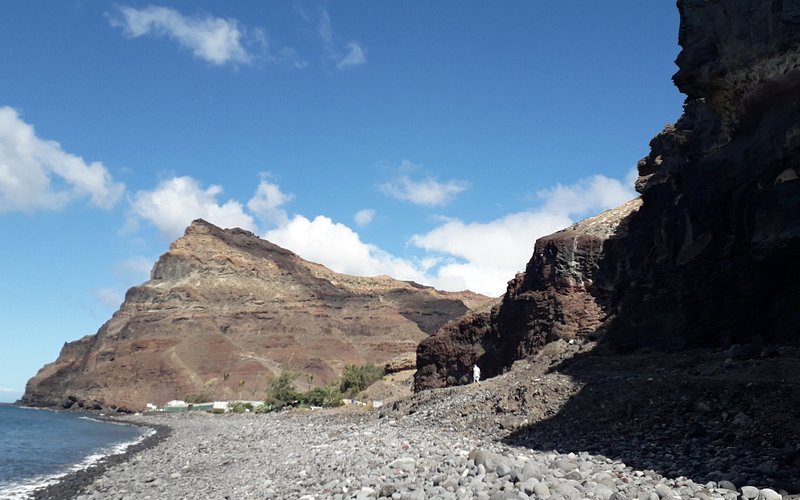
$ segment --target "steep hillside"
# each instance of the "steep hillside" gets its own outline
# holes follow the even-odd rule
[[[297,374],[300,385],[317,385],[336,380],[345,364],[383,363],[415,351],[417,343],[445,323],[488,299],[471,293],[448,293],[386,277],[364,278],[337,274],[240,229],[224,230],[198,219],[187,230],[155,264],[149,281],[128,291],[123,305],[97,333],[65,345],[58,359],[42,368],[28,383],[22,402],[39,406],[143,408],[146,402],[161,403],[201,392],[219,398],[258,398],[264,395],[267,377],[289,369]]]
[[[596,217],[539,240],[525,272],[511,281],[503,301],[492,310],[448,324],[434,336],[423,341],[418,348],[417,390],[464,382],[468,367],[477,360],[486,375],[497,374],[556,338],[597,338],[616,352],[646,347],[663,350],[743,344],[740,350],[758,356],[765,346],[800,342],[800,186],[800,3],[786,0],[679,0],[681,50],[674,82],[687,97],[682,117],[652,139],[650,154],[639,162],[637,187],[642,199],[601,215],[607,231],[594,231]]]

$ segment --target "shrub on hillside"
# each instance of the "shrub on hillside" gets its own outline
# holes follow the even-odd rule
[[[294,381],[296,375],[288,371],[284,371],[280,376],[269,379],[267,383],[267,396],[265,399],[265,408],[278,409],[294,404],[298,399],[299,395],[294,385]]]
[[[343,394],[340,392],[337,384],[323,386],[314,388],[300,395],[300,400],[305,404],[313,406],[330,407],[334,407],[342,405]]]
[[[342,374],[339,386],[340,391],[348,397],[352,397],[365,389],[373,383],[383,378],[385,373],[383,367],[379,367],[369,363],[364,365],[350,365],[346,366]]]

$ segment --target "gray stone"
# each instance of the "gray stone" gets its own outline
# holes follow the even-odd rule
[[[413,471],[416,467],[416,459],[409,457],[402,457],[396,459],[389,464],[389,467],[394,469],[406,471]]]
[[[534,485],[534,494],[540,497],[548,498],[551,495],[549,487],[545,484],[540,482]]]
[[[741,498],[745,500],[753,500],[758,498],[760,493],[759,489],[755,487],[751,486],[745,486],[741,488]]]
[[[661,500],[665,499],[669,500],[673,498],[680,498],[680,495],[674,492],[670,487],[665,484],[657,484],[654,489],[656,494]]]
[[[392,484],[384,484],[379,491],[379,496],[382,497],[390,497],[394,495],[397,491],[397,488]]]
[[[502,477],[510,475],[512,471],[510,467],[505,463],[499,463],[496,467],[495,471],[499,477]]]
[[[520,490],[524,492],[529,495],[533,494],[535,491],[535,486],[540,483],[537,479],[533,478],[529,478],[523,482],[519,486]]]
[[[782,500],[782,495],[771,489],[766,488],[760,490],[758,498],[760,500]]]

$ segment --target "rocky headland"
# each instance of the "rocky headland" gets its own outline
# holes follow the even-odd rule
[[[741,0],[731,1],[678,0],[681,19],[679,69],[673,80],[686,97],[683,116],[652,139],[650,154],[639,162],[636,186],[641,198],[539,240],[525,272],[512,280],[502,301],[491,310],[452,322],[419,344],[416,390],[462,383],[473,361],[488,375],[498,374],[555,339],[593,338],[619,353],[646,347],[664,351],[700,348],[737,346],[756,355],[800,342],[800,231],[800,16],[797,2]]]
[[[194,394],[219,399],[264,399],[267,378],[288,370],[297,374],[296,384],[302,387],[335,382],[347,364],[407,364],[418,343],[446,322],[460,316],[490,299],[470,292],[449,293],[383,276],[371,278],[348,276],[304,260],[293,253],[241,229],[222,229],[197,219],[154,265],[149,282],[129,289],[121,307],[96,334],[65,344],[58,359],[42,368],[28,383],[22,404],[66,408],[142,410],[148,402],[160,404]]]

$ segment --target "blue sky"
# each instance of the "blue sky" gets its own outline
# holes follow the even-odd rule
[[[241,226],[337,271],[365,275],[387,274],[451,290],[468,289],[499,296],[515,272],[524,269],[536,238],[633,197],[632,172],[656,132],[680,115],[682,98],[669,79],[676,69],[678,15],[673,3],[622,0],[586,7],[586,2],[367,1],[116,3],[72,1],[4,2],[0,8],[0,271],[4,285],[1,290],[0,401],[14,400],[42,364],[55,360],[63,343],[95,332],[119,306],[127,288],[147,280],[150,267],[192,219],[202,217],[224,227]]]

